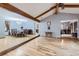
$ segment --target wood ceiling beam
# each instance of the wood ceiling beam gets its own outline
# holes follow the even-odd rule
[[[71,5],[65,4],[64,7],[69,8],[79,8],[79,5],[75,5],[73,4]]]
[[[38,18],[42,16],[52,10],[56,8],[56,6],[54,6],[52,7],[46,11],[35,17],[36,18]]]
[[[15,7],[8,3],[0,3],[0,7],[4,8],[8,10],[19,14],[23,16],[31,19],[35,21],[39,22],[41,21],[37,19],[25,12]]]
[[[58,14],[59,9],[59,5],[60,4],[56,3],[55,13],[53,14]]]

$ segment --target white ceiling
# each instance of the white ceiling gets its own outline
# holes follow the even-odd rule
[[[29,14],[34,17],[35,17],[46,11],[50,8],[56,4],[54,3],[9,3],[12,5],[25,12]],[[79,8],[66,8],[62,10],[60,8],[59,12],[66,13],[68,13],[79,14]],[[55,10],[53,10],[49,12],[38,18],[40,20],[41,20],[53,14]],[[72,4],[77,5],[79,5],[79,3],[64,3],[70,5]]]
[[[55,5],[55,3],[9,3],[12,5],[25,12],[29,14],[34,17],[35,17],[46,11],[51,8],[51,7]],[[43,16],[40,18],[37,19],[43,19],[48,16],[52,14],[50,13],[48,14],[47,14]],[[52,13],[53,15],[53,10]]]
[[[79,14],[79,8],[66,8],[62,10],[60,8],[60,12],[65,13],[70,13],[75,14]]]
[[[37,19],[41,20],[49,16],[54,14],[55,10],[54,8],[53,10],[52,10],[40,17]]]
[[[14,6],[17,7],[19,9],[31,15],[31,16],[35,17],[46,11],[56,4],[55,3],[9,3]],[[62,13],[73,13],[73,14],[79,14],[79,8],[66,8],[62,10],[62,9],[59,9],[59,12],[62,12]],[[55,10],[53,10],[43,15],[44,15],[38,18],[39,20],[41,20],[51,15],[55,12]],[[5,14],[4,11],[1,11],[2,9],[0,9],[1,12],[3,12],[2,14],[4,15],[10,16],[11,13],[6,13],[7,11],[5,11]],[[66,4],[69,4],[69,3],[66,3]],[[76,5],[76,4],[73,4]],[[6,14],[9,14],[9,15]],[[17,17],[15,16],[15,17]],[[3,13],[4,13],[4,14]]]

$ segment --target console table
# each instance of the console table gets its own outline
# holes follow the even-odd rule
[[[52,37],[52,32],[45,32],[45,36],[48,37]]]

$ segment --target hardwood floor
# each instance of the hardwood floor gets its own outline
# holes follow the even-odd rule
[[[26,43],[30,41],[39,36],[40,35],[27,35],[27,37],[15,37],[9,36],[5,36],[5,38],[0,39],[0,56],[5,54],[13,50]]]
[[[35,39],[34,40],[29,42],[14,50],[4,55],[5,56],[79,56],[79,41],[74,39],[61,39],[51,38],[43,37],[39,37]]]

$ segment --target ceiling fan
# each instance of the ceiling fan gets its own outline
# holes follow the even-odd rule
[[[60,8],[61,6],[61,9],[64,9],[64,3],[59,3],[60,4],[58,4]]]

